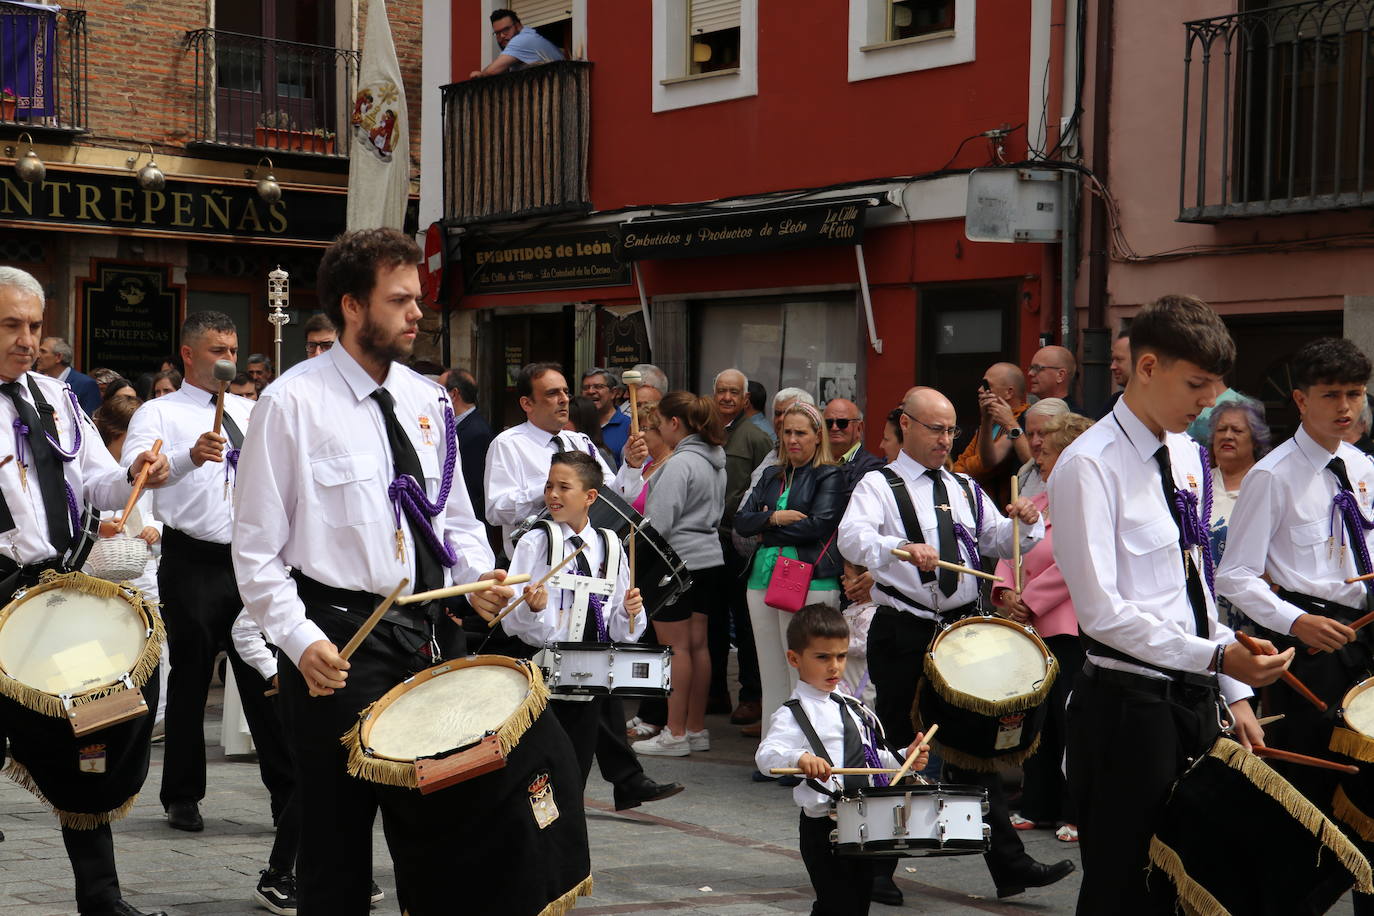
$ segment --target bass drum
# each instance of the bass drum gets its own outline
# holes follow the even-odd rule
[[[608,489],[602,489],[590,509],[589,520],[591,527],[609,529],[615,532],[628,552],[628,537],[633,527],[637,533],[635,584],[640,589],[646,612],[651,619],[659,609],[671,604],[692,585],[690,573],[664,537],[618,494]],[[518,542],[533,526],[551,517],[546,508],[539,515],[529,517],[512,532],[512,542]]]

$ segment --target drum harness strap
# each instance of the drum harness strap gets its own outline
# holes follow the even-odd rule
[[[841,716],[847,710],[862,726],[867,733],[867,740],[862,740],[865,767],[879,768],[882,764],[877,752],[879,741],[886,742],[886,737],[877,718],[867,714],[864,708],[855,698],[831,693],[832,699],[837,699],[842,705]],[[783,704],[792,714],[811,747],[814,754],[834,766],[811,722],[797,698],[791,698]],[[833,799],[839,797],[840,793],[823,787],[813,779],[809,778],[805,782],[814,790]],[[888,776],[875,773],[871,778],[874,786],[888,786]],[[849,781],[854,778],[862,782],[863,776],[847,776],[845,789],[853,788]]]
[[[880,469],[892,491],[907,539],[911,544],[926,544],[909,490],[903,478],[888,466]],[[978,565],[976,539],[981,536],[983,518],[981,500],[975,500],[972,487],[964,475],[954,474],[954,478],[960,485],[975,516],[975,529],[972,535],[959,523],[955,522],[955,528],[973,565]],[[877,590],[914,607],[925,607],[921,603],[897,589],[881,583],[875,583]],[[931,586],[935,607],[929,609],[940,615],[938,603],[938,590],[934,586],[937,575],[933,572],[918,570],[921,582]],[[974,606],[981,608],[981,593]]]
[[[604,599],[599,595],[594,596],[585,588],[574,589],[574,603],[568,632],[571,641],[582,641],[587,620],[587,610],[595,597],[599,606],[592,608],[598,619],[598,642],[602,641],[599,631],[607,625],[600,612],[600,602]],[[603,551],[602,578],[608,579],[613,583],[618,580],[622,551],[612,549],[612,545],[620,545],[615,532],[605,528],[598,528],[598,533]],[[550,568],[562,561],[567,554],[566,544],[562,536],[559,523],[546,519],[541,522],[547,533],[547,543],[546,561]],[[555,552],[555,542],[558,546]]]
[[[813,753],[825,761],[833,767],[835,765],[828,754],[812,723],[802,707],[799,699],[791,698],[783,704],[790,711],[811,747]],[[830,789],[817,782],[814,778],[808,777],[806,781],[807,785],[816,792],[833,800],[838,799],[841,794],[838,790]]]

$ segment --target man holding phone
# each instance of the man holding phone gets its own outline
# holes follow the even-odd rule
[[[1010,501],[1010,480],[1020,466],[1030,459],[1030,447],[1023,434],[1021,418],[1027,408],[1025,376],[1016,365],[999,361],[988,368],[980,384],[978,395],[980,425],[973,438],[955,462],[953,471],[969,474],[999,505]]]

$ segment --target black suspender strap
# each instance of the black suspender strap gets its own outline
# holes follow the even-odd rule
[[[880,470],[892,491],[902,523],[907,541],[914,544],[926,544],[910,493],[904,480],[891,467],[885,467]],[[935,581],[935,573],[918,569],[919,576],[922,583],[929,583]]]
[[[812,749],[814,755],[824,760],[833,767],[834,763],[830,758],[812,724],[801,705],[800,700],[793,698],[785,701],[784,706],[789,709]],[[832,799],[838,797],[839,792],[826,788],[811,778],[807,778],[806,782],[813,790]]]
[[[47,402],[31,376],[27,378],[28,386],[41,422],[46,432],[56,441],[60,441],[55,419],[56,410],[54,406]],[[74,417],[74,422],[80,422],[80,417]]]

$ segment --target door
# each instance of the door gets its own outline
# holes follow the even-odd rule
[[[491,323],[496,358],[489,361],[491,368],[486,387],[495,394],[492,403],[491,426],[497,431],[525,422],[526,416],[520,405],[516,387],[517,378],[522,367],[532,362],[554,362],[564,367],[564,373],[574,394],[578,391],[572,346],[575,334],[573,309],[568,307],[554,313],[502,315],[498,312]]]
[[[1290,315],[1224,318],[1236,344],[1239,357],[1228,384],[1240,392],[1259,399],[1265,407],[1274,446],[1292,436],[1299,424],[1298,413],[1292,399],[1290,364],[1293,354],[1316,337],[1343,337],[1343,312],[1301,313],[1298,319]]]

